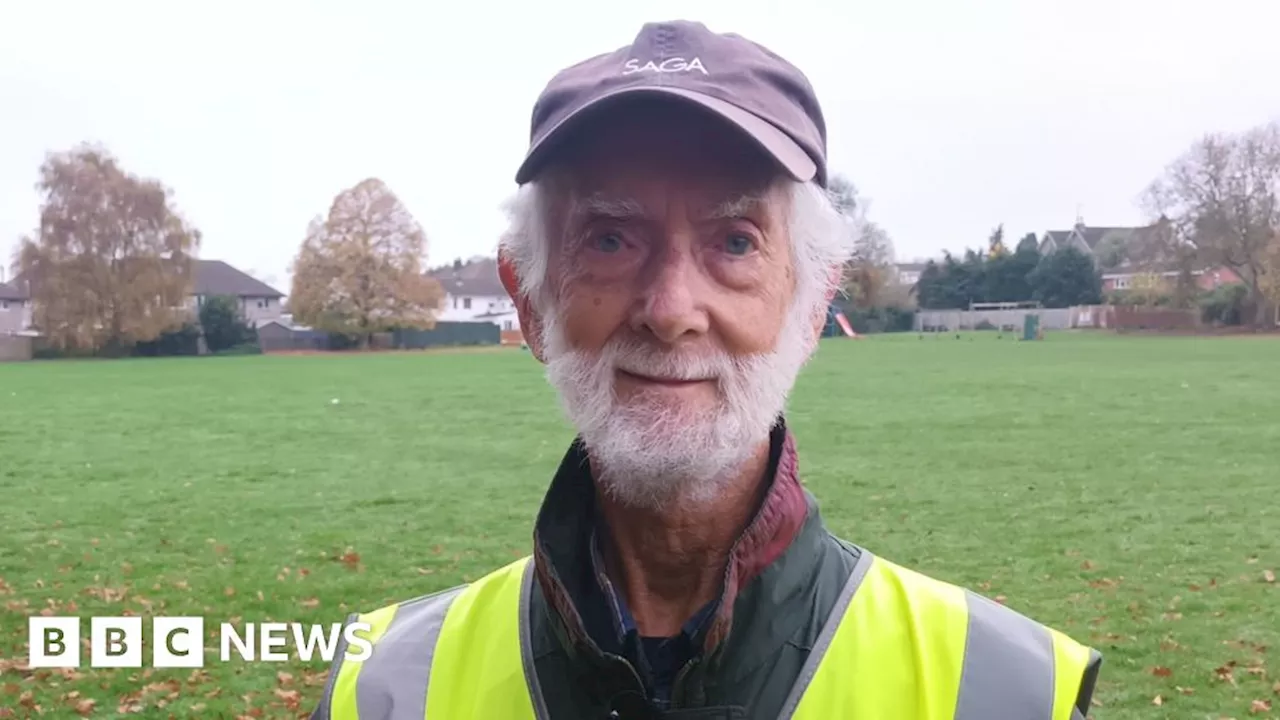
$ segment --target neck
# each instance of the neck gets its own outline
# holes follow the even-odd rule
[[[767,439],[752,455],[749,461],[725,483],[714,497],[708,500],[666,502],[657,507],[640,507],[622,504],[607,493],[597,493],[600,512],[607,526],[609,541],[605,554],[607,572],[624,595],[642,637],[673,637],[696,611],[719,595],[733,545],[748,523],[758,502],[768,463],[769,445]]]

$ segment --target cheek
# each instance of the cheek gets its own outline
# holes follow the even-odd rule
[[[763,283],[748,292],[726,293],[722,300],[716,303],[715,319],[719,335],[723,338],[728,352],[738,355],[747,355],[765,353],[773,351],[790,309],[791,285],[782,271],[772,275],[775,281]]]
[[[565,294],[562,305],[564,316],[566,338],[572,347],[583,350],[596,351],[603,347],[608,340],[626,321],[626,303],[621,294],[598,288],[576,289]]]

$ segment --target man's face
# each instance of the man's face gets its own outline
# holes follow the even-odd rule
[[[582,434],[602,487],[630,503],[653,505],[680,495],[712,493],[764,441],[809,350],[805,318],[792,322],[796,284],[789,234],[789,183],[745,141],[721,123],[687,109],[645,104],[597,121],[592,131],[573,150],[563,165],[568,186],[551,211],[548,287],[555,289],[542,355],[570,416]]]

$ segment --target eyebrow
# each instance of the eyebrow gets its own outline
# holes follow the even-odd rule
[[[573,202],[573,214],[578,217],[620,220],[631,220],[644,217],[646,213],[643,204],[633,199],[607,196],[600,193],[578,198]],[[742,218],[746,217],[758,208],[767,204],[763,194],[749,193],[716,205],[706,215],[707,219],[716,220]]]
[[[645,214],[643,205],[634,199],[610,197],[598,193],[575,200],[573,212],[575,216],[595,218],[602,218],[618,220],[628,220],[641,217]]]
[[[759,194],[746,194],[737,198],[718,204],[709,214],[707,219],[732,219],[745,217],[758,208],[766,204],[764,196]]]

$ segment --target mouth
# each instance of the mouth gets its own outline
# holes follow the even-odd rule
[[[705,383],[710,381],[710,378],[700,378],[696,379],[682,378],[659,377],[647,375],[621,369],[617,369],[618,374],[638,382],[668,387],[688,387]]]

